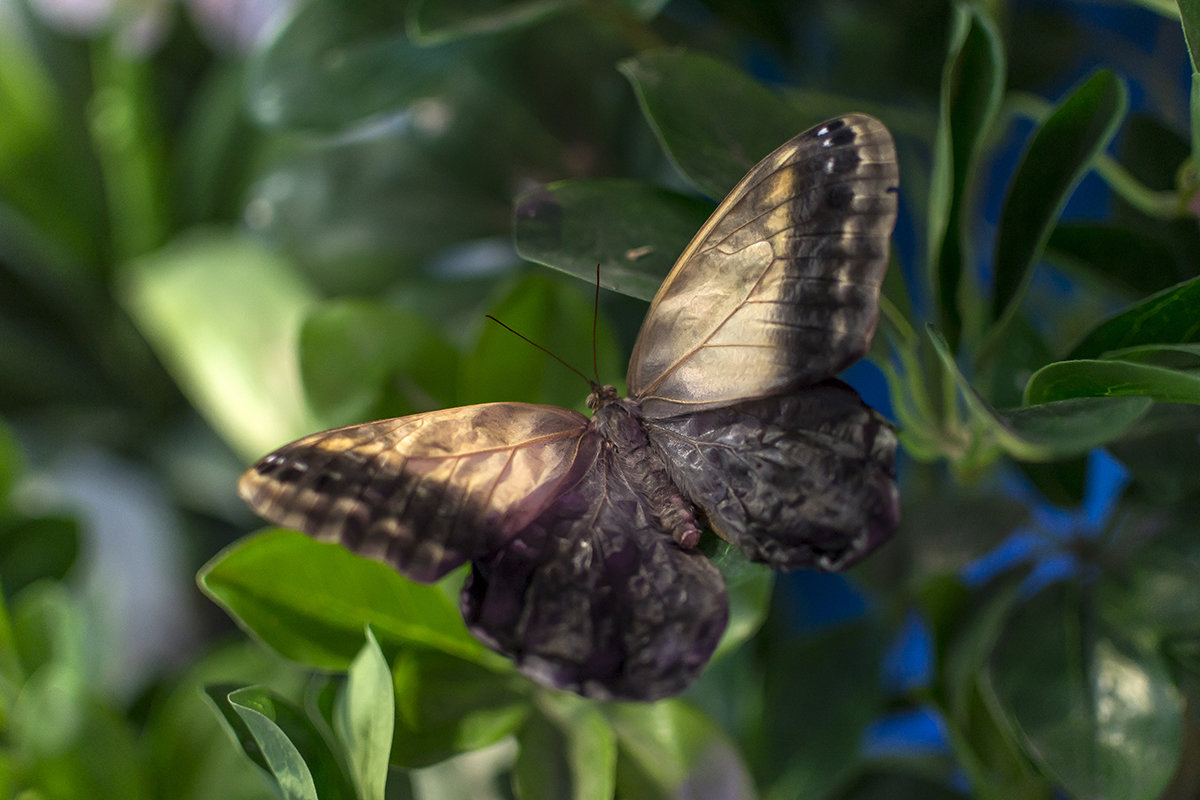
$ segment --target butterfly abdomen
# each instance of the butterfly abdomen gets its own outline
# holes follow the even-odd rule
[[[627,477],[630,485],[646,502],[663,528],[667,530],[678,545],[691,551],[699,544],[700,532],[692,506],[671,479],[658,453],[651,448],[637,411],[636,404],[628,400],[618,400],[602,406],[595,414],[594,423],[615,454],[621,474]]]

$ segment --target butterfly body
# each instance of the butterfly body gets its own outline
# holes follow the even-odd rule
[[[593,417],[544,405],[490,403],[356,425],[310,435],[267,456],[241,478],[238,491],[261,516],[388,563],[413,580],[433,581],[465,562],[472,566],[459,603],[470,631],[537,681],[599,698],[651,700],[679,692],[697,677],[716,647],[729,616],[722,574],[695,547],[705,525],[753,558],[780,569],[843,569],[892,536],[899,519],[894,477],[895,435],[889,425],[834,375],[864,354],[873,335],[896,205],[897,167],[891,137],[878,121],[850,114],[802,133],[765,158],[734,188],[685,250],[655,296],[633,350],[627,375],[630,397],[620,399],[612,386],[598,387],[588,401]],[[542,206],[548,217],[561,219],[561,209]]]

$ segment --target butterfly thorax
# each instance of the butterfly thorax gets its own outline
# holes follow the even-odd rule
[[[698,546],[700,531],[692,505],[682,495],[667,473],[661,457],[651,446],[642,423],[637,403],[627,398],[616,397],[613,389],[614,396],[597,408],[591,423],[603,438],[607,457],[612,458],[619,467],[618,473],[626,478],[630,487],[644,499],[660,522],[680,547],[690,550]]]

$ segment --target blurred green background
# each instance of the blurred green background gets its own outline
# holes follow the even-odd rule
[[[643,0],[0,0],[0,795],[24,798],[907,798],[1192,798],[1200,795],[1200,529],[1200,235],[1195,154],[1200,152],[1200,4],[1193,0],[970,2]],[[598,364],[602,379],[619,383],[649,295],[714,205],[760,157],[810,124],[855,109],[877,115],[895,133],[901,164],[901,209],[880,328],[870,358],[844,376],[899,427],[904,518],[898,538],[847,576],[774,575],[711,547],[732,591],[732,628],[705,677],[681,698],[647,706],[595,703],[537,688],[470,639],[457,615],[454,585],[410,585],[389,570],[285,531],[264,531],[234,495],[237,474],[265,451],[319,428],[473,402],[515,399],[581,408],[586,389],[573,375],[483,319],[488,312],[586,370],[592,359],[592,278],[601,264]],[[563,217],[534,224],[522,208],[552,197]]]

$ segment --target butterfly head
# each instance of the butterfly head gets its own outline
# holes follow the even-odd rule
[[[616,388],[612,385],[606,385],[600,386],[593,383],[593,389],[586,401],[586,405],[590,410],[595,411],[619,398]]]

